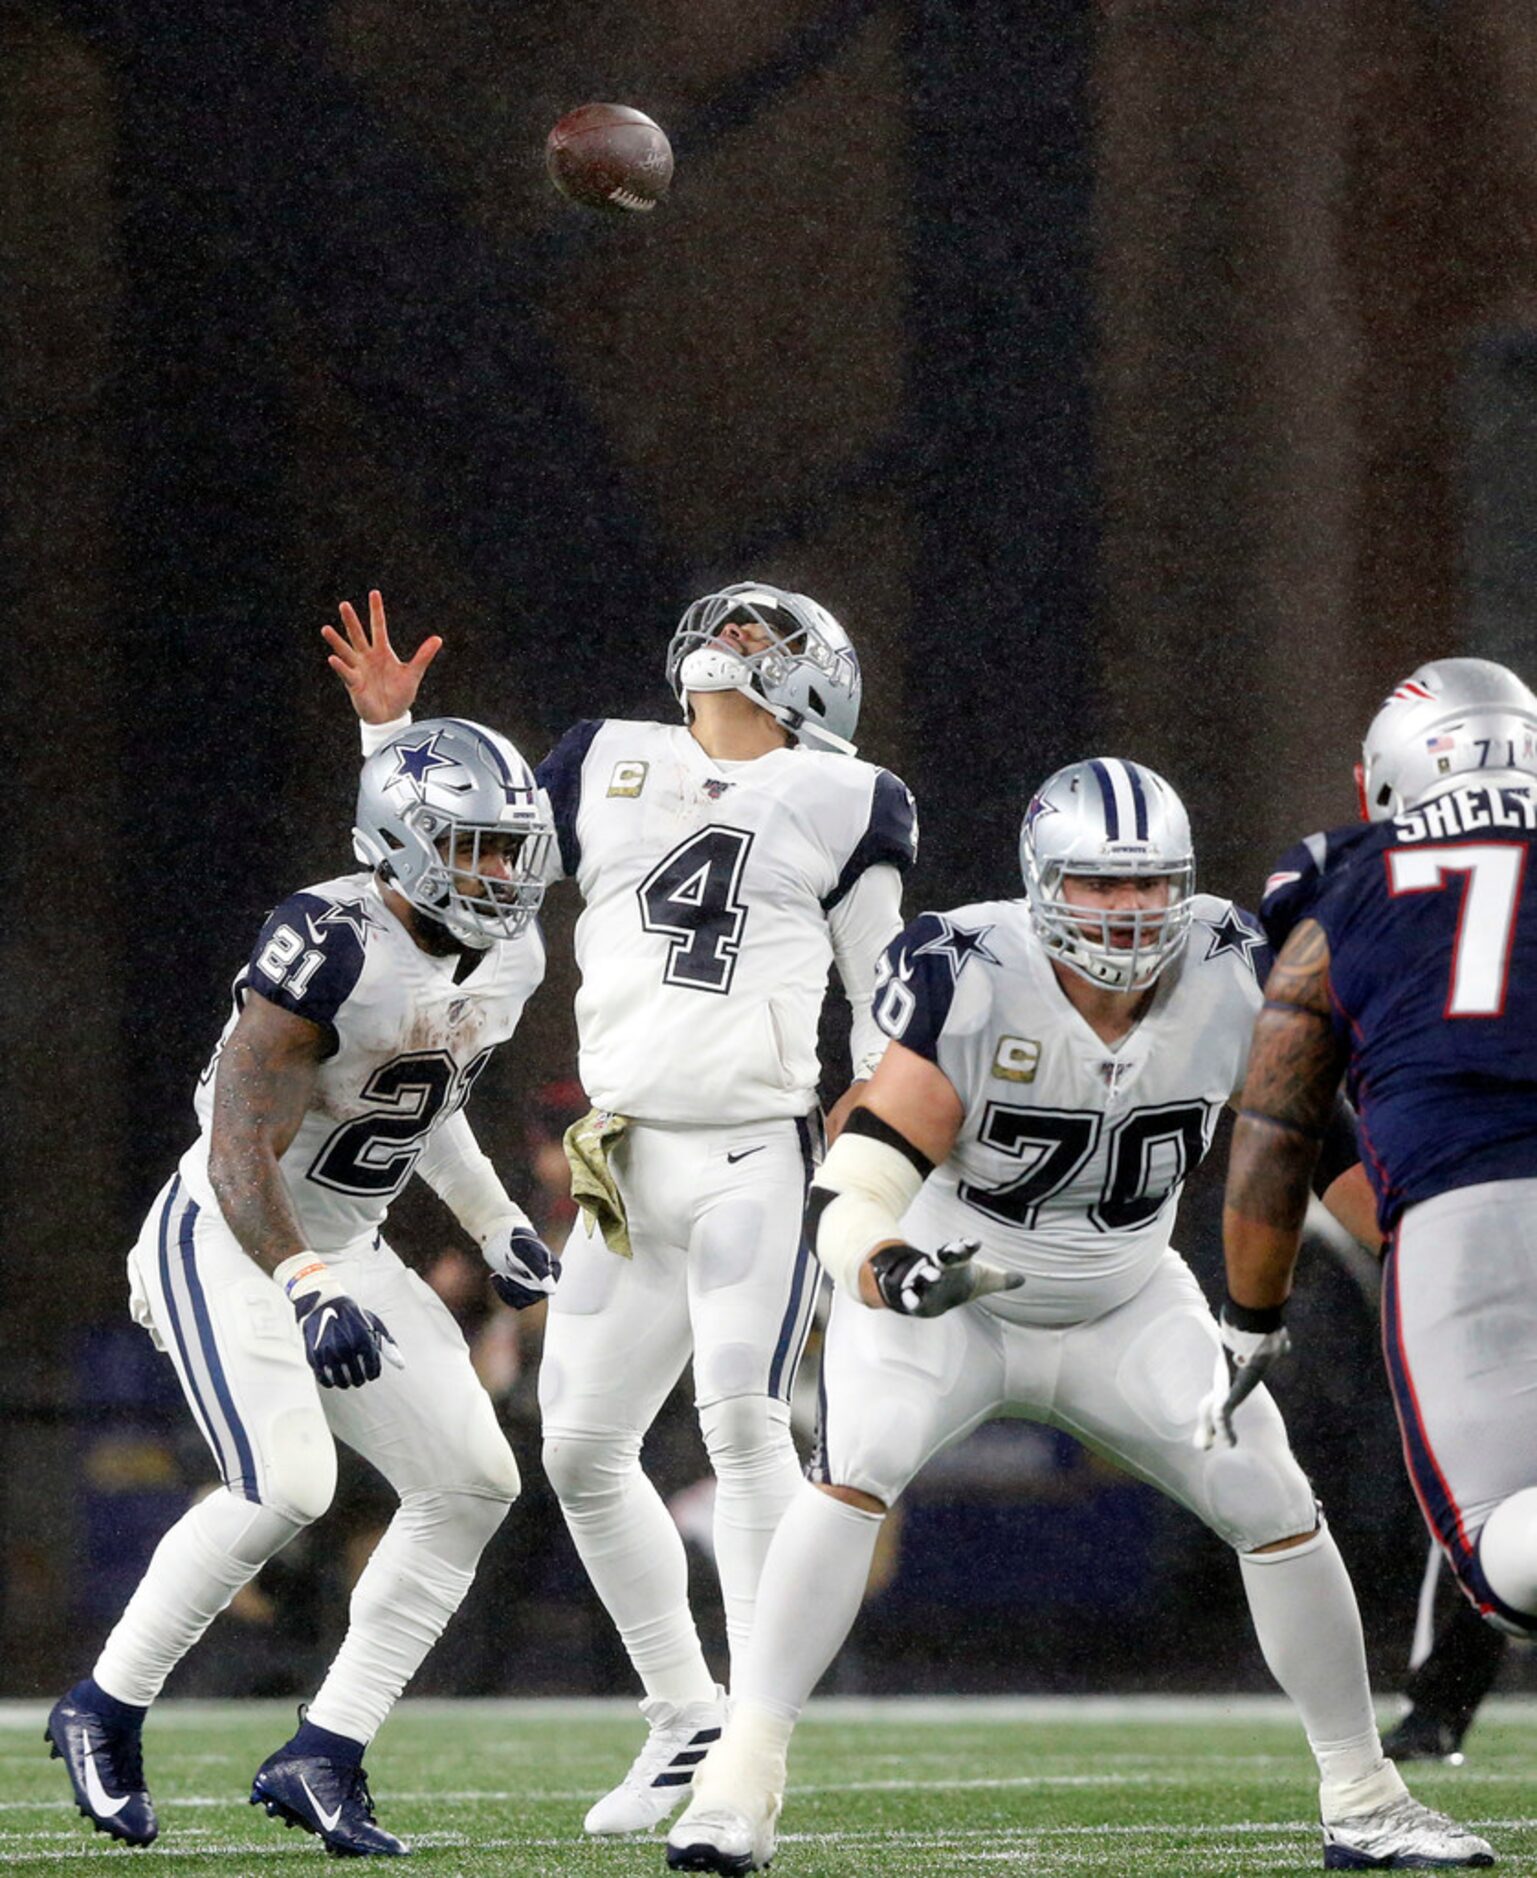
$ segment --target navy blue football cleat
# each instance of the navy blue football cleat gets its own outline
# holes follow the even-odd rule
[[[53,1757],[62,1760],[69,1775],[79,1812],[97,1829],[129,1845],[148,1846],[158,1837],[158,1823],[154,1806],[145,1785],[140,1729],[111,1718],[91,1703],[89,1686],[79,1683],[55,1704],[48,1718],[44,1736]]]
[[[249,1803],[264,1805],[269,1815],[321,1837],[329,1853],[339,1856],[407,1856],[411,1848],[376,1824],[371,1796],[362,1763],[321,1756],[295,1755],[287,1743],[262,1763],[254,1778]]]

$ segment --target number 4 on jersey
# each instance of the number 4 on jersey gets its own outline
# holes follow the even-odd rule
[[[729,993],[749,909],[740,898],[741,878],[753,839],[751,832],[711,825],[680,843],[637,887],[643,930],[670,940],[663,977],[667,984],[724,995]]]
[[[1509,961],[1525,867],[1526,846],[1507,843],[1474,843],[1422,849],[1390,849],[1387,854],[1389,889],[1394,896],[1444,890],[1450,876],[1463,876],[1464,884],[1453,954],[1450,990],[1444,1012],[1445,1017],[1491,1017],[1503,1014]]]

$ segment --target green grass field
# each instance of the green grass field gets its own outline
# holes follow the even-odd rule
[[[814,1706],[796,1738],[775,1878],[983,1878],[989,1873],[1135,1874],[1139,1878],[1317,1871],[1321,1865],[1311,1765],[1290,1714],[1278,1700],[1061,1700],[829,1702]],[[641,1739],[635,1710],[613,1703],[404,1703],[368,1758],[380,1820],[415,1843],[412,1873],[623,1878],[663,1871],[660,1838],[585,1843],[579,1827],[587,1803],[621,1773]],[[74,1811],[64,1774],[40,1741],[43,1707],[0,1706],[0,1870],[56,1873],[62,1861],[170,1862],[177,1878],[330,1868],[318,1843],[244,1804],[251,1771],[292,1726],[292,1710],[269,1704],[164,1703],[146,1728],[146,1765],[163,1827],[157,1846],[132,1853],[93,1833]],[[1485,1831],[1509,1872],[1537,1872],[1537,1704],[1490,1703],[1462,1768],[1410,1769],[1416,1794]]]

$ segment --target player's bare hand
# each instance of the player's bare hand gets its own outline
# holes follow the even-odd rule
[[[320,630],[331,650],[327,661],[345,685],[358,716],[367,724],[384,724],[402,716],[413,707],[423,676],[443,644],[440,635],[429,635],[406,661],[401,659],[390,642],[382,594],[377,590],[369,591],[369,621],[366,630],[355,608],[344,600],[339,607],[342,632],[327,623]]]

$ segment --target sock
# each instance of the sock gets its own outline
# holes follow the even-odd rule
[[[884,1515],[857,1509],[802,1480],[773,1538],[759,1586],[755,1624],[732,1693],[732,1699],[794,1722],[844,1642],[858,1615]]]
[[[1336,1819],[1373,1808],[1405,1790],[1391,1763],[1384,1761],[1371,1701],[1359,1613],[1345,1567],[1326,1524],[1303,1544],[1278,1552],[1240,1555],[1242,1576],[1257,1636],[1270,1671],[1297,1708],[1319,1768],[1324,1816]]]
[[[306,1714],[309,1725],[364,1747],[370,1741],[468,1592],[481,1551],[506,1516],[508,1501],[471,1494],[427,1491],[406,1494],[353,1590],[346,1636]]]
[[[696,1814],[722,1805],[751,1813],[771,1806],[776,1812],[784,1793],[788,1747],[795,1725],[794,1720],[749,1703],[734,1703],[721,1739],[711,1748],[695,1775],[689,1811]]]
[[[348,1765],[356,1765],[361,1761],[365,1743],[333,1732],[310,1721],[307,1715],[286,1746],[286,1751],[296,1757],[312,1757],[333,1760]]]
[[[303,1526],[270,1508],[240,1499],[221,1486],[198,1502],[163,1536],[135,1592],[107,1640],[92,1673],[104,1693],[143,1710],[158,1696],[167,1676],[239,1590],[255,1576],[264,1563],[301,1531]]]
[[[788,1406],[769,1397],[743,1397],[712,1404],[699,1413],[717,1484],[714,1513],[715,1559],[721,1585],[733,1680],[753,1625],[758,1584],[775,1530],[802,1483],[802,1471],[790,1432]]]
[[[714,1701],[718,1687],[705,1661],[687,1600],[687,1564],[682,1538],[654,1487],[639,1467],[638,1448],[626,1439],[552,1434],[546,1430],[545,1451],[546,1470],[556,1488],[571,1537],[593,1587],[615,1625],[648,1697],[680,1705]]]

